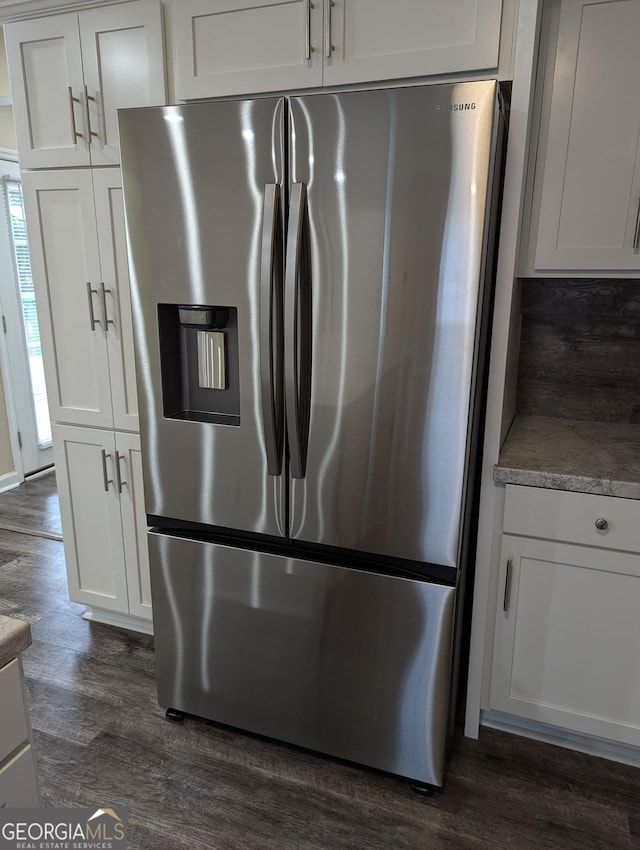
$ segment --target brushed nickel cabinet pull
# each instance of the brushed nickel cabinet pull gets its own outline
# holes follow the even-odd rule
[[[305,51],[305,56],[306,60],[311,60],[311,53],[315,51],[311,43],[311,10],[315,8],[314,4],[311,0],[307,0],[306,17]]]
[[[92,331],[95,331],[96,325],[101,324],[100,320],[95,318],[95,314],[93,304],[93,294],[97,294],[97,290],[93,289],[90,282],[86,282],[88,299],[89,311],[90,326]]]
[[[113,483],[113,479],[108,479],[107,466],[107,458],[111,459],[111,454],[107,453],[105,449],[101,449],[102,466],[103,474],[104,488],[105,492],[108,492],[110,482]]]
[[[91,142],[92,136],[97,138],[99,134],[91,129],[91,122],[89,105],[89,101],[93,101],[95,104],[96,99],[90,95],[89,95],[87,86],[85,84],[84,88],[85,110],[89,142]]]
[[[334,47],[332,43],[332,8],[335,4],[335,0],[326,0],[325,21],[325,58],[331,58]]]
[[[108,325],[115,325],[115,320],[108,318],[107,302],[106,297],[107,293],[112,294],[113,290],[106,288],[104,282],[101,282],[100,286],[100,290],[102,305],[105,331],[108,331]]]
[[[72,133],[74,138],[74,144],[78,138],[83,138],[83,134],[77,131],[76,121],[75,118],[74,103],[80,103],[80,99],[75,97],[74,97],[71,85],[68,88],[71,122]]]
[[[510,601],[512,577],[512,560],[508,558],[506,568],[505,581],[503,605],[503,612],[507,613],[509,609]]]
[[[115,469],[116,477],[116,484],[119,495],[123,493],[123,488],[128,482],[122,478],[120,464],[121,460],[126,460],[126,456],[116,451]]]
[[[604,518],[600,517],[595,520],[595,527],[599,530],[607,530],[608,528],[608,521]]]

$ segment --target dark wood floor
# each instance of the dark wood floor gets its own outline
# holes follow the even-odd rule
[[[0,528],[52,537],[62,540],[61,522],[59,504],[56,488],[55,472],[51,471],[43,475],[26,480],[23,484],[16,488],[0,495]]]
[[[34,641],[23,657],[44,806],[128,806],[131,850],[445,850],[507,850],[620,850],[640,847],[640,770],[485,729],[479,742],[457,736],[450,761],[445,790],[429,798],[418,797],[401,779],[335,761],[195,719],[172,725],[155,701],[153,638],[81,620],[82,607],[68,601],[62,544],[55,540],[0,530],[0,611],[31,622]],[[6,508],[7,493],[0,502],[0,517]]]

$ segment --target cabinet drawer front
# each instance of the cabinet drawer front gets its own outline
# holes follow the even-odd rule
[[[604,547],[635,552],[640,551],[640,501],[565,491],[507,485],[505,506],[504,527],[505,533],[576,543],[582,545]]]
[[[16,658],[0,670],[0,763],[22,743],[27,741],[28,734],[19,664]]]

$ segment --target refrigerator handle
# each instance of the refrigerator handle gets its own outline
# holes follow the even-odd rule
[[[287,241],[284,314],[285,318],[284,345],[285,403],[291,474],[293,478],[304,478],[305,473],[310,411],[312,350],[311,345],[312,329],[310,248],[308,230],[306,185],[302,183],[293,183],[291,189]]]
[[[279,194],[279,186],[275,184],[266,184],[264,191],[260,282],[260,373],[263,429],[269,475],[280,475],[282,466],[284,427],[282,301],[282,229]]]

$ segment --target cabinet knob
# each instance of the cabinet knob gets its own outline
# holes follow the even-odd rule
[[[600,517],[595,520],[595,527],[599,530],[604,530],[608,529],[608,521],[604,518]]]

